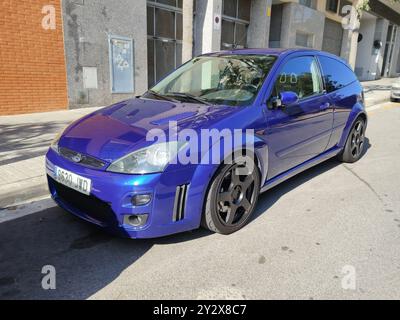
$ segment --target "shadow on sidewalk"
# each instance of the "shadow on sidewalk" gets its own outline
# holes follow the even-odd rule
[[[188,241],[211,234],[204,230],[198,230],[160,239],[142,240],[132,240],[119,238],[109,235],[96,227],[82,221],[57,207],[49,209],[14,220],[0,224],[0,299],[86,299],[114,281],[124,270],[139,260],[155,244],[167,244]],[[46,291],[41,288],[42,274],[42,268],[48,264],[56,268],[57,289]]]
[[[51,143],[55,135],[66,126],[66,122],[53,122],[30,124],[31,123],[22,124],[0,125],[0,130],[1,134],[0,139],[0,153],[3,154],[0,158],[0,165],[4,165],[44,155]]]

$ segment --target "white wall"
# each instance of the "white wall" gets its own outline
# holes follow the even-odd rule
[[[360,33],[363,37],[362,41],[358,43],[356,63],[355,71],[360,80],[375,80],[377,76],[377,70],[376,65],[377,65],[380,54],[376,55],[373,48],[376,24],[376,18],[368,14],[368,17],[364,17],[361,21],[360,29]]]

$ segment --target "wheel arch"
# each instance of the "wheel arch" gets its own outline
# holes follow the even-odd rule
[[[363,118],[365,122],[365,123],[367,127],[368,121],[368,116],[365,109],[361,104],[357,103],[353,108],[351,112],[350,113],[347,123],[343,131],[343,133],[339,143],[339,147],[344,148],[345,145],[349,134],[351,129],[355,123],[359,118]]]
[[[191,185],[198,190],[202,189],[200,200],[201,202],[200,211],[196,225],[200,226],[203,213],[205,209],[206,202],[208,193],[215,178],[218,174],[220,169],[225,165],[223,160],[230,156],[234,153],[240,151],[245,152],[249,152],[248,148],[246,148],[246,145],[243,145],[228,154],[223,154],[220,160],[220,164],[212,165],[199,165],[194,172],[192,180]],[[254,149],[254,153],[251,151],[254,155],[254,158],[256,162],[256,168],[259,172],[260,176],[260,190],[265,182],[267,176],[268,166],[268,147],[266,143],[262,140],[256,137],[255,142]]]

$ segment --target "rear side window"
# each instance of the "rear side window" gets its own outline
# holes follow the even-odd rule
[[[327,92],[332,92],[340,89],[352,83],[357,80],[357,78],[351,69],[343,63],[337,60],[328,57],[320,56],[319,59],[321,64],[323,75],[325,82]]]

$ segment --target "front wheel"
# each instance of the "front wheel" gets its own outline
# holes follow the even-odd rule
[[[260,190],[260,175],[257,166],[253,163],[245,162],[243,163],[237,163],[223,166],[213,180],[206,199],[205,207],[205,211],[202,218],[202,226],[211,231],[226,235],[231,234],[239,230],[246,225],[256,206]]]
[[[363,153],[365,145],[365,138],[366,124],[363,118],[358,118],[351,130],[345,145],[343,152],[338,157],[340,161],[347,163],[353,163],[359,160]]]

